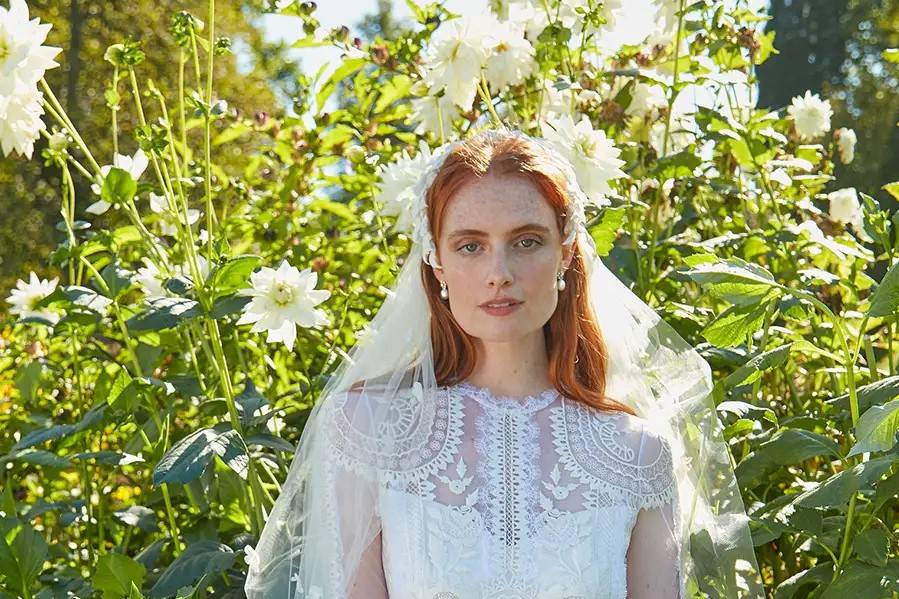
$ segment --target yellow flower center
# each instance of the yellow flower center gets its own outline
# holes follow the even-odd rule
[[[276,303],[280,305],[285,305],[291,302],[294,296],[294,291],[293,287],[283,282],[280,282],[275,284],[272,295]]]
[[[575,143],[577,147],[583,155],[587,156],[591,156],[595,153],[596,149],[596,145],[595,141],[588,136],[582,135],[577,138]]]
[[[4,61],[8,57],[10,53],[9,45],[7,40],[2,36],[0,36],[0,62]]]

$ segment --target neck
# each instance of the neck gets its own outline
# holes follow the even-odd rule
[[[474,385],[487,388],[497,395],[518,396],[526,396],[541,392],[553,386],[549,376],[549,363],[543,331],[541,328],[523,338],[501,342],[485,341],[481,339],[476,340],[479,353],[478,365],[467,379]]]

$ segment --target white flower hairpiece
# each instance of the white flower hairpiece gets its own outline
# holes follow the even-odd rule
[[[563,231],[564,236],[563,245],[571,245],[580,231],[583,242],[595,252],[595,246],[592,239],[586,230],[586,206],[591,202],[578,183],[576,174],[571,164],[560,155],[555,146],[545,139],[533,137],[517,129],[506,129],[502,130],[488,130],[476,135],[489,137],[510,135],[526,139],[541,146],[554,161],[566,177],[568,193],[570,197],[571,207]],[[423,261],[436,268],[443,268],[436,260],[436,251],[427,214],[427,193],[448,155],[465,140],[459,139],[445,144],[434,151],[426,167],[412,188],[411,216],[413,240],[421,245]],[[610,204],[609,200],[604,197],[595,202],[599,207]]]

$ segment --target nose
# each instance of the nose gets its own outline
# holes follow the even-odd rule
[[[500,249],[494,253],[490,264],[490,268],[488,278],[488,286],[495,288],[500,288],[510,285],[513,279],[512,273],[509,267],[508,261],[504,250]]]

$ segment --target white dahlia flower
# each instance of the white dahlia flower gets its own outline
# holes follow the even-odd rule
[[[807,90],[804,96],[797,96],[792,99],[792,103],[787,109],[788,114],[794,123],[796,131],[802,141],[810,141],[824,134],[830,129],[831,123],[832,111],[829,101],[823,100],[816,94],[812,94]]]
[[[296,336],[296,325],[311,327],[328,323],[328,318],[325,312],[314,307],[330,297],[330,290],[316,290],[317,273],[308,268],[301,271],[284,260],[277,269],[264,267],[250,276],[251,287],[237,291],[239,295],[248,296],[253,298],[243,309],[243,313],[236,325],[254,323],[251,332],[267,331],[267,342],[282,342],[292,351]]]

